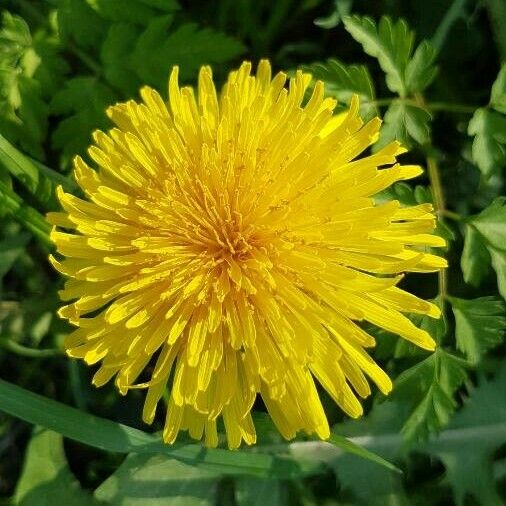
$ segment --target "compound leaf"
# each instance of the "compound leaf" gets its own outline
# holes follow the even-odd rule
[[[457,405],[454,396],[456,392],[467,377],[466,368],[467,362],[439,348],[426,359],[401,374],[396,380],[393,396],[410,402],[412,406],[412,411],[402,430],[405,438],[409,441],[422,440],[427,438],[432,433],[438,432],[448,423]]]
[[[450,300],[455,318],[456,327],[455,332],[458,348],[465,353],[471,363],[476,364],[480,361],[487,351],[501,343],[503,339],[506,328],[506,306],[502,300],[496,297],[484,297],[472,300],[468,300],[452,297]]]
[[[237,40],[222,33],[207,28],[201,29],[194,23],[183,24],[173,31],[169,31],[173,19],[172,15],[166,15],[152,20],[145,31],[139,37],[135,48],[131,56],[130,64],[135,68],[142,81],[162,89],[166,87],[167,77],[173,65],[181,65],[181,79],[187,79],[193,77],[201,65],[221,63],[236,57],[244,51],[244,46]]]
[[[325,82],[325,89],[328,95],[333,96],[341,103],[345,104],[349,104],[352,96],[356,94],[360,99],[361,116],[366,120],[378,115],[377,109],[373,103],[375,94],[374,91],[374,85],[368,70],[364,65],[345,65],[339,61],[334,59],[330,59],[325,63],[317,63],[304,67],[315,78]]]
[[[395,100],[389,107],[384,117],[384,123],[381,130],[379,140],[374,146],[374,150],[376,151],[394,140],[398,140],[403,145],[409,147],[413,145],[413,141],[421,145],[428,143],[430,139],[430,124],[431,116],[428,111],[418,106],[403,102],[400,100]]]
[[[105,112],[106,107],[114,102],[116,98],[113,92],[94,77],[76,77],[66,82],[65,87],[53,97],[50,105],[52,114],[63,116],[53,134],[52,141],[54,147],[60,149],[63,155],[62,160],[64,166],[70,157],[78,153],[82,153],[85,147],[90,143],[92,130],[99,128],[105,128],[109,125]]]

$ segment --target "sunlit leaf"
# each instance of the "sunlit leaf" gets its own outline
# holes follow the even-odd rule
[[[472,300],[468,300],[452,297],[450,299],[456,323],[455,333],[457,341],[457,346],[461,351],[465,353],[470,361],[475,364],[479,362],[487,351],[500,344],[503,340],[506,329],[506,305],[501,299],[494,297],[484,297]]]
[[[35,428],[25,454],[24,465],[20,478],[17,484],[14,497],[15,503],[21,506],[37,506],[53,504],[63,504],[67,506],[90,506],[96,504],[86,491],[82,490],[78,482],[68,466],[64,451],[62,437],[54,432],[39,428]]]

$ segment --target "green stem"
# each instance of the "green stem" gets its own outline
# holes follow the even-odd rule
[[[3,208],[11,213],[13,217],[30,231],[36,237],[40,240],[42,244],[52,250],[53,245],[49,236],[50,226],[42,215],[35,209],[25,204],[21,198],[15,193],[4,183],[0,181],[0,202]]]
[[[9,351],[18,355],[31,358],[48,358],[62,355],[62,351],[55,349],[39,349],[27,347],[16,342],[8,338],[0,337],[0,346]]]
[[[493,34],[500,57],[502,62],[506,62],[506,33],[505,29],[506,17],[506,3],[502,0],[487,0],[485,2],[488,12]]]
[[[461,215],[455,212],[446,209],[444,210],[443,210],[441,214],[445,217],[446,217],[454,221],[463,221],[464,219]]]
[[[438,165],[436,159],[431,156],[427,156],[427,162],[428,174],[431,187],[433,192],[434,208],[437,215],[440,219],[447,213],[445,206],[444,195]],[[446,269],[442,269],[438,272],[439,288],[439,294],[441,301],[442,307],[448,294],[447,285],[447,274]]]
[[[430,112],[442,111],[456,113],[473,114],[478,107],[479,106],[472,106],[464,104],[457,104],[446,102],[424,102],[423,106],[416,100],[408,98],[381,98],[370,102],[370,104],[378,107],[391,105],[394,102],[398,102],[419,107],[422,107]]]
[[[428,154],[427,159],[427,163],[428,175],[433,194],[434,208],[436,215],[441,219],[446,213],[444,193],[438,165],[436,158]],[[441,269],[438,273],[439,289],[439,295],[441,302],[441,308],[444,317],[444,306],[446,298],[448,294],[447,283],[447,272],[445,269]],[[416,94],[414,98],[415,101],[419,107],[426,107],[426,103],[422,94]]]
[[[461,17],[467,0],[454,0],[452,4],[441,21],[437,29],[432,38],[431,42],[438,52],[440,52],[449,33],[454,23]]]

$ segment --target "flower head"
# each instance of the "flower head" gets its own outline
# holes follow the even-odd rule
[[[445,245],[441,238],[432,234],[436,222],[430,203],[404,208],[396,201],[377,203],[372,197],[397,181],[411,179],[423,171],[417,166],[396,164],[396,156],[406,151],[395,141],[372,155],[355,159],[378,138],[379,118],[364,124],[358,114],[358,99],[353,98],[348,112],[333,116],[336,100],[325,98],[323,83],[315,83],[310,99],[304,100],[312,77],[299,71],[289,82],[282,72],[272,77],[270,63],[261,60],[254,76],[248,62],[230,74],[220,94],[215,90],[210,67],[201,68],[197,90],[178,86],[178,68],[171,72],[168,103],[149,87],[141,89],[142,105],[131,100],[106,111],[117,127],[106,133],[97,130],[89,155],[99,167],[96,171],[76,156],[73,173],[86,198],[79,198],[59,190],[58,194],[65,213],[50,213],[58,255],[50,260],[68,279],[60,297],[69,303],[58,312],[78,328],[66,338],[67,355],[100,364],[92,382],[99,387],[113,378],[122,395],[134,387],[147,389],[143,419],[150,424],[162,395],[167,391],[168,403],[163,439],[172,443],[181,429],[210,446],[218,444],[217,421],[222,416],[230,448],[256,442],[251,410],[258,393],[283,437],[293,438],[298,430],[328,439],[330,428],[316,389],[318,382],[349,417],[363,414],[359,398],[370,395],[369,378],[386,395],[393,387],[390,379],[365,351],[376,343],[358,324],[364,320],[391,331],[429,351],[436,345],[426,331],[416,327],[403,313],[418,313],[438,318],[439,308],[396,287],[405,271],[430,272],[446,267],[443,259],[426,252],[426,247]]]

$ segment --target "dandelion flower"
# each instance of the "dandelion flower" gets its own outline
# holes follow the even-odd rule
[[[430,203],[403,208],[398,201],[375,202],[373,196],[398,181],[411,179],[423,172],[419,166],[398,164],[395,158],[406,150],[394,141],[368,157],[356,158],[378,139],[379,118],[363,123],[358,114],[358,99],[354,97],[347,112],[335,115],[336,100],[324,97],[324,83],[316,81],[309,99],[305,98],[312,76],[299,71],[288,83],[284,72],[272,77],[269,61],[261,61],[254,76],[249,62],[230,74],[220,94],[216,91],[209,66],[200,70],[197,89],[179,86],[177,66],[170,75],[167,103],[150,87],[141,88],[142,103],[131,101],[113,106],[106,111],[116,126],[107,133],[96,131],[89,153],[99,170],[92,169],[79,157],[74,158],[74,176],[83,192],[83,199],[57,190],[64,211],[47,216],[54,226],[51,236],[59,252],[50,261],[68,279],[59,295],[67,303],[58,313],[77,328],[64,341],[68,355],[99,366],[92,381],[98,387],[114,378],[121,395],[134,388],[147,389],[142,420],[153,423],[157,405],[166,392],[167,410],[163,439],[171,444],[182,429],[211,447],[218,444],[217,422],[222,419],[230,449],[257,439],[251,411],[258,394],[283,437],[290,439],[300,430],[326,440],[330,428],[318,394],[318,383],[350,418],[362,415],[361,399],[371,394],[369,379],[386,395],[393,387],[390,379],[365,350],[376,342],[359,324],[365,321],[394,333],[428,351],[436,346],[426,331],[416,327],[403,313],[418,313],[438,318],[439,308],[397,287],[403,272],[432,272],[445,267],[445,260],[427,252],[427,247],[445,246],[443,239],[432,234],[436,220]]]

